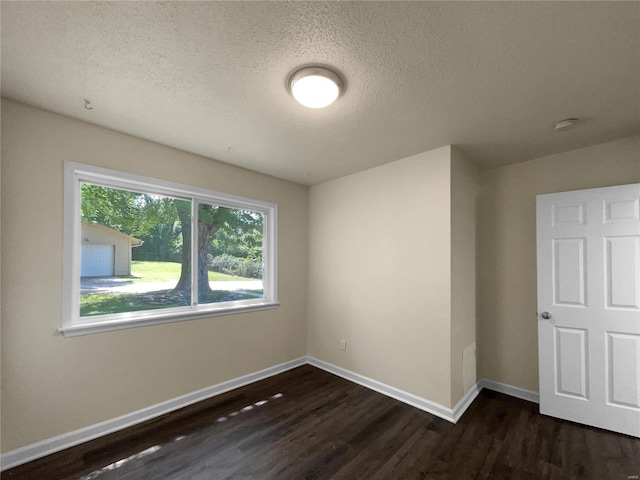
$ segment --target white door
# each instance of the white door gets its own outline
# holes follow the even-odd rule
[[[81,246],[81,276],[112,276],[114,273],[114,245],[106,245],[86,244]]]
[[[539,343],[540,411],[544,414],[635,436],[640,437],[640,184],[620,186],[537,196],[538,337]]]

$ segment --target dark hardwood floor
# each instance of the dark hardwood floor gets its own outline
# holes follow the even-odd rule
[[[576,479],[623,480],[636,479],[640,474],[640,440],[539,415],[537,405],[497,393],[484,390],[456,425],[310,366],[305,366],[227,393],[167,415],[3,472],[2,479],[58,480],[67,479],[131,480],[194,479],[373,479]]]

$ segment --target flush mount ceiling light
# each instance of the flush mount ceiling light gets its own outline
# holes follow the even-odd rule
[[[289,87],[292,95],[301,105],[311,108],[323,108],[334,102],[340,94],[342,89],[342,82],[339,76],[331,71],[321,67],[310,67],[299,70],[292,75],[289,81]]]

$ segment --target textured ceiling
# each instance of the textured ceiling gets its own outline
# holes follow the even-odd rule
[[[640,133],[640,2],[316,2],[3,2],[1,6],[2,96],[170,146],[307,185],[315,184],[452,143],[481,168],[490,168]],[[323,110],[308,110],[292,100],[285,87],[288,76],[300,66],[324,64],[341,73],[347,88],[338,102]],[[553,131],[554,122],[574,115],[583,121],[581,126],[561,133]],[[90,99],[93,109],[85,110],[83,98]]]

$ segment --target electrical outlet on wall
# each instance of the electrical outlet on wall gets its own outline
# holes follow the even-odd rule
[[[340,348],[342,351],[346,351],[346,341],[345,339],[341,339],[340,342]]]

